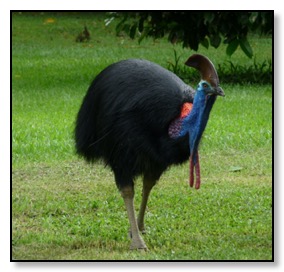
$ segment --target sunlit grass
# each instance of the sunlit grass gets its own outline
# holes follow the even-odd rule
[[[271,185],[267,176],[244,175],[240,172],[230,172],[229,169],[219,171],[218,176],[206,168],[216,160],[211,157],[203,162],[204,172],[203,184],[200,192],[190,189],[187,182],[188,174],[185,167],[179,167],[173,168],[164,175],[152,193],[146,217],[147,234],[145,239],[151,251],[145,254],[129,253],[128,224],[123,202],[114,185],[112,173],[102,165],[98,164],[94,167],[86,166],[82,162],[70,163],[62,163],[58,166],[38,165],[14,171],[13,200],[13,227],[14,259],[70,259],[95,259],[127,259],[131,256],[135,259],[184,259],[188,260],[271,259]],[[140,193],[141,185],[138,179],[136,186],[136,207],[141,199]],[[81,255],[87,249],[87,255]]]

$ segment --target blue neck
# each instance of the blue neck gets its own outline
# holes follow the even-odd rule
[[[214,103],[216,99],[216,95],[208,95],[203,91],[201,90],[196,92],[196,94],[194,98],[192,111],[189,116],[188,121],[189,140],[190,150],[190,154],[193,155],[194,163],[196,162],[196,154],[201,137],[208,121],[210,112]]]

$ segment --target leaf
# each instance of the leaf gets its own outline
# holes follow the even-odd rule
[[[150,31],[149,27],[144,27],[143,33],[142,31],[140,38],[139,36],[138,43],[140,44],[144,38],[148,36],[148,34]]]
[[[124,27],[124,23],[125,23],[128,17],[126,16],[124,16],[122,20],[117,24],[116,29],[116,33],[117,35],[122,31]]]
[[[208,24],[212,23],[213,19],[214,21],[215,16],[214,12],[205,12],[203,16],[204,16],[204,22],[205,24],[209,23]]]
[[[242,170],[243,168],[239,166],[232,166],[231,168],[230,166],[229,172],[238,172]]]
[[[141,17],[139,21],[138,27],[138,31],[141,32],[143,31],[144,27],[144,18]]]
[[[259,12],[252,12],[249,18],[249,20],[251,24],[255,23],[259,15]]]
[[[133,38],[134,40],[136,31],[137,27],[137,24],[135,24],[131,26],[129,35],[132,40]]]
[[[220,34],[216,34],[210,37],[210,43],[214,48],[218,48],[221,42],[221,37],[218,35]]]
[[[112,18],[108,18],[104,20],[105,24],[105,26],[107,26],[116,18],[114,17],[110,17]]]
[[[253,55],[253,51],[246,37],[245,37],[241,39],[240,42],[240,46],[244,53],[250,58],[252,58]]]
[[[204,46],[207,50],[209,47],[209,42],[207,38],[203,38],[205,39],[201,41],[201,45]]]
[[[127,23],[126,22],[123,26],[122,31],[123,31],[129,35],[130,35],[130,29],[131,25]]]
[[[183,45],[183,47],[187,47],[188,46],[195,51],[197,51],[198,50],[199,42],[196,38],[197,34],[192,31],[190,32],[188,31],[184,33],[185,35]]]
[[[236,40],[231,41],[227,47],[226,52],[227,55],[231,56],[236,50],[239,44],[239,40],[238,39],[234,39]]]
[[[47,18],[44,22],[44,24],[48,24],[55,23],[55,19],[53,18]]]

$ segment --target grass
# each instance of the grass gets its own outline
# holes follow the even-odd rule
[[[164,174],[151,195],[146,216],[146,227],[148,232],[145,238],[150,252],[129,251],[128,222],[123,202],[115,186],[112,172],[99,162],[94,166],[87,165],[75,155],[73,137],[74,121],[82,99],[93,77],[109,64],[122,59],[133,57],[149,59],[166,67],[173,58],[173,47],[184,61],[192,52],[186,49],[168,44],[166,40],[144,40],[140,46],[125,36],[115,37],[113,26],[104,27],[104,17],[100,15],[74,13],[67,15],[63,13],[15,13],[12,18],[12,167],[12,259],[17,260],[272,260],[272,94],[271,85],[237,84],[222,84],[227,97],[218,99],[214,107],[200,147],[202,183],[200,191],[188,189],[188,164],[171,168]],[[266,37],[259,39],[253,36],[252,45],[259,62],[271,61],[271,39]],[[217,65],[228,60],[224,49],[199,50],[208,56]],[[254,60],[248,60],[240,50],[229,60],[237,65],[253,65]],[[92,40],[87,43],[75,43],[76,36],[83,29],[84,25],[88,26]],[[136,208],[141,200],[141,183],[139,178],[136,182]],[[192,82],[193,87],[198,82]]]

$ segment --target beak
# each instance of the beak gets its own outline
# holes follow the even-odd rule
[[[220,86],[218,86],[214,88],[214,94],[216,95],[223,96],[224,98],[225,94],[223,90]]]

